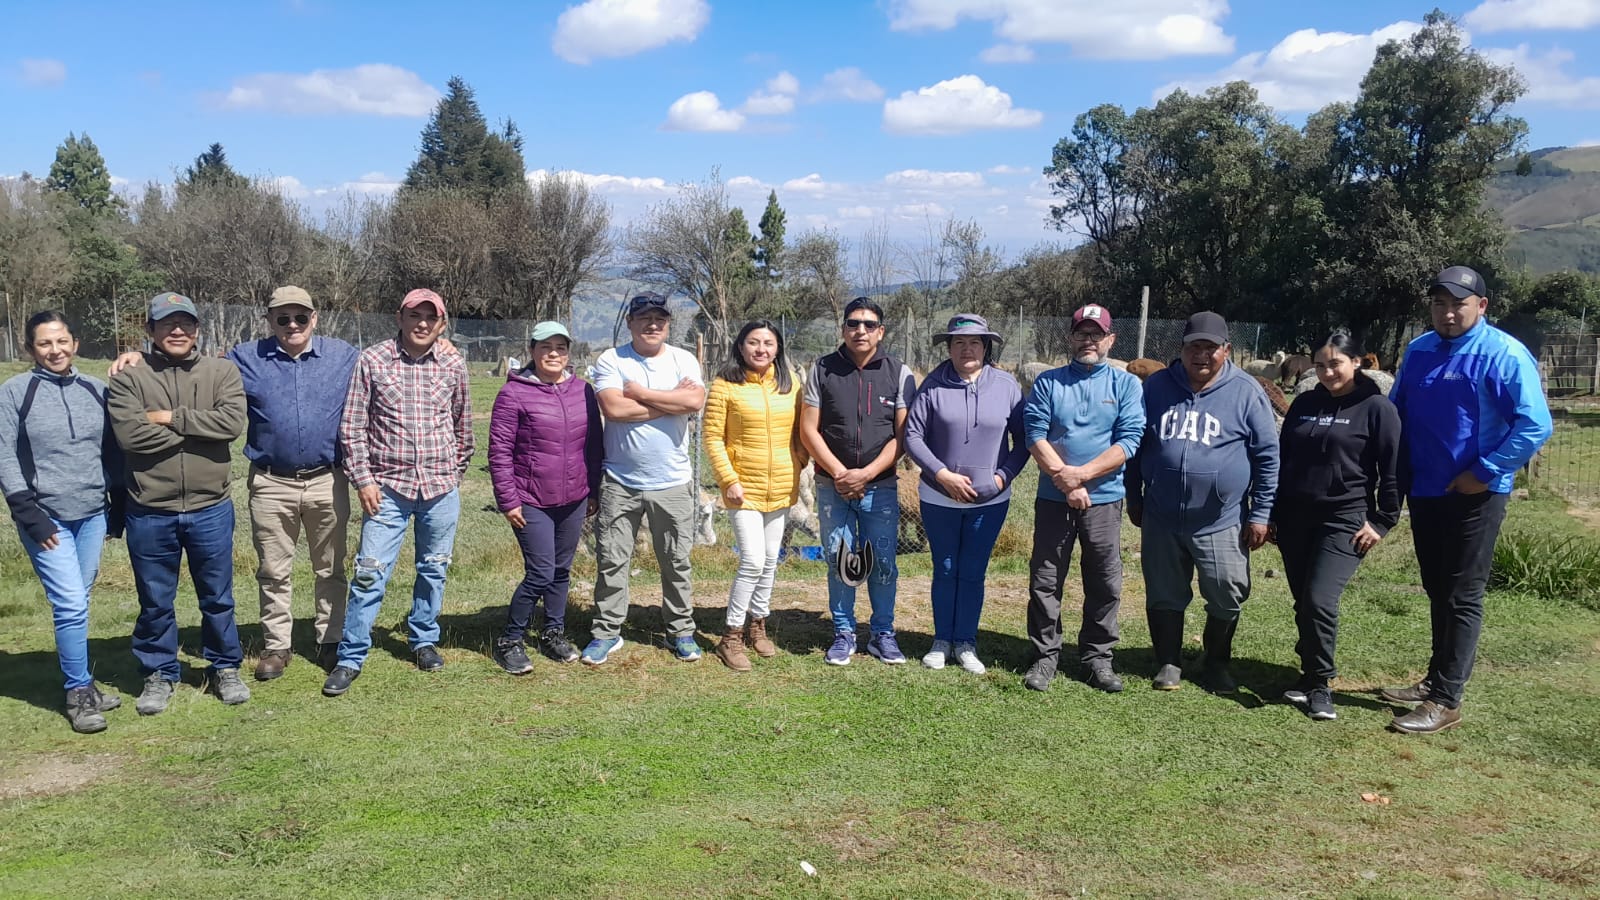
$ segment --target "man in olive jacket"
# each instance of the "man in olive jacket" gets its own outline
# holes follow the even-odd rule
[[[229,497],[230,445],[246,428],[246,400],[238,368],[226,360],[201,356],[197,347],[198,315],[191,299],[166,291],[151,300],[146,327],[152,346],[140,365],[123,368],[109,383],[108,407],[114,434],[125,452],[128,500],[126,536],[140,607],[133,635],[133,649],[146,680],[135,709],[144,716],[165,711],[180,675],[175,599],[181,556],[186,553],[202,617],[202,642],[213,688],[225,704],[240,704],[251,696],[238,675],[242,654],[235,618],[233,567],[234,507]]]

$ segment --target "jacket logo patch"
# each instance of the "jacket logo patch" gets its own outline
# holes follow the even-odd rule
[[[1162,440],[1186,440],[1210,446],[1212,438],[1222,435],[1221,421],[1209,413],[1202,414],[1197,411],[1182,411],[1175,409],[1169,409],[1161,415],[1159,434]]]

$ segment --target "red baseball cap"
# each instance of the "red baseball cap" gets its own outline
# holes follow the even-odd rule
[[[416,307],[425,303],[433,305],[441,317],[447,315],[444,302],[440,296],[432,290],[419,288],[408,292],[402,300],[401,309]]]
[[[1099,326],[1103,333],[1110,334],[1113,330],[1111,314],[1104,307],[1096,304],[1088,304],[1078,309],[1073,316],[1073,329],[1086,321]]]

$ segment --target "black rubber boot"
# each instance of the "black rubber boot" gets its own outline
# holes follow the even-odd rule
[[[1168,691],[1177,690],[1181,685],[1180,657],[1184,616],[1182,611],[1147,609],[1147,615],[1157,669],[1153,684],[1153,689]]]
[[[1203,673],[1206,685],[1213,693],[1228,694],[1236,692],[1239,686],[1229,670],[1232,652],[1232,644],[1238,620],[1224,620],[1209,616],[1203,634],[1203,643],[1205,654]]]

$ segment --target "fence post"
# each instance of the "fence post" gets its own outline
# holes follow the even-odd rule
[[[1594,371],[1591,383],[1590,395],[1600,395],[1600,337],[1596,337],[1596,357]]]
[[[1148,317],[1149,293],[1149,285],[1144,285],[1141,292],[1141,308],[1137,358],[1145,358],[1145,352]]]

